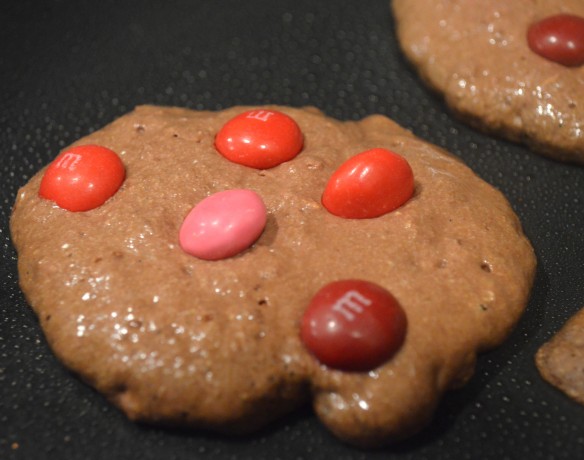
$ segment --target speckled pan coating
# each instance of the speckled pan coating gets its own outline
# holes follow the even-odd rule
[[[554,159],[584,164],[584,66],[569,68],[547,60],[531,51],[526,38],[529,25],[546,17],[560,13],[569,13],[584,17],[584,1],[577,0],[393,0],[392,5],[397,27],[397,33],[402,49],[427,84],[445,97],[446,103],[465,121],[477,127],[526,144],[538,152]]]
[[[143,106],[76,143],[99,143],[119,153],[127,169],[127,180],[117,194],[100,208],[83,213],[69,213],[37,197],[42,171],[19,191],[11,221],[12,236],[19,254],[20,285],[39,318],[51,347],[64,364],[108,397],[132,419],[153,423],[183,425],[232,432],[250,431],[310,400],[322,421],[340,438],[359,445],[384,444],[414,433],[428,422],[443,392],[466,382],[472,374],[477,352],[494,347],[505,339],[525,308],[534,273],[536,257],[504,195],[477,177],[456,158],[414,136],[383,116],[371,116],[359,122],[339,122],[313,109],[278,108],[297,120],[305,136],[305,148],[294,160],[263,172],[229,162],[214,151],[214,135],[227,120],[248,108],[238,107],[219,112],[197,112],[184,109]],[[409,326],[404,347],[386,364],[368,373],[346,373],[321,367],[299,340],[299,320],[312,295],[327,282],[358,277],[389,288],[405,310]],[[405,156],[415,171],[415,196],[400,209],[376,219],[350,220],[332,216],[320,205],[320,198],[330,174],[348,157],[372,147],[389,148]],[[210,263],[185,254],[178,245],[178,229],[191,207],[211,193],[232,188],[249,188],[263,196],[268,212],[267,228],[254,246],[237,257]]]

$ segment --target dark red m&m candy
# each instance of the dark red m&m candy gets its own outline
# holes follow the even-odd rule
[[[369,371],[386,362],[402,345],[406,334],[407,324],[406,315],[392,294],[377,284],[362,280],[340,280],[324,286],[313,298],[304,314],[301,325],[301,339],[309,351],[323,364],[332,368],[347,371]]]
[[[115,194],[125,179],[125,169],[121,160],[117,154],[108,148],[96,145],[82,145],[68,149],[57,156],[53,162],[49,165],[45,172],[40,185],[39,194],[42,198],[53,201],[61,208],[76,212],[81,211],[87,211],[99,207]]]
[[[303,135],[297,123],[289,116],[279,111],[259,109],[245,112],[228,121],[217,134],[215,140],[215,146],[219,153],[232,162],[259,169],[266,169],[274,167],[286,161],[293,159],[301,150],[303,146]]]
[[[529,27],[527,35],[528,44],[532,51],[549,60],[569,67],[580,66],[584,64],[584,18],[579,16],[567,14],[560,14],[548,17],[534,23]]]

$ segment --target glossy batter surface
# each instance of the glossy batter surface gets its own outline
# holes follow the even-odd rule
[[[397,25],[397,33],[402,49],[426,83],[444,96],[447,104],[466,121],[476,126],[526,144],[538,152],[558,160],[584,163],[584,66],[567,67],[543,58],[529,49],[527,33],[530,24],[561,12],[584,17],[584,3],[580,0],[488,0],[484,1],[432,0],[393,0],[392,5]]]
[[[453,156],[422,141],[383,116],[372,116],[358,122],[341,122],[326,117],[314,109],[275,108],[293,117],[304,134],[304,148],[295,159],[268,170],[258,170],[230,162],[214,149],[214,136],[227,120],[248,108],[238,107],[219,112],[197,112],[184,109],[143,106],[76,143],[99,144],[118,152],[126,168],[126,179],[120,190],[101,207],[82,213],[68,212],[37,196],[43,170],[19,191],[10,224],[19,256],[20,283],[45,332],[49,344],[63,363],[108,397],[132,419],[153,423],[176,424],[232,432],[250,431],[310,400],[318,416],[338,437],[359,445],[375,445],[393,441],[418,431],[429,421],[443,391],[463,384],[472,374],[477,353],[503,342],[525,308],[535,269],[534,253],[506,199]],[[329,281],[359,278],[384,286],[396,297],[407,315],[408,329],[404,345],[387,363],[369,372],[353,373],[332,370],[321,365],[304,347],[299,336],[300,320],[313,295]],[[379,218],[354,220],[333,216],[321,204],[321,195],[331,174],[349,157],[378,146],[404,155],[414,171],[415,195],[402,207]],[[266,228],[255,244],[240,255],[220,261],[202,261],[180,250],[179,229],[190,208],[212,193],[235,188],[250,188],[262,197],[268,212]]]

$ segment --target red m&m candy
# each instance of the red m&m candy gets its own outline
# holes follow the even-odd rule
[[[125,179],[125,169],[121,160],[115,152],[102,146],[94,145],[81,145],[69,149],[59,154],[46,170],[42,179],[39,191],[41,197],[55,202],[59,207],[72,211],[87,211],[99,207],[115,194]]]
[[[325,285],[313,298],[304,314],[301,325],[301,339],[310,352],[322,363],[331,368],[348,371],[369,371],[386,362],[402,345],[405,337],[407,325],[406,315],[396,300],[387,290],[376,284],[361,280],[342,280]]]
[[[326,209],[333,214],[345,218],[374,218],[390,212],[403,204],[412,196],[414,189],[413,171],[406,159],[396,153],[382,148],[377,148],[360,153],[350,158],[334,172],[325,188],[322,198],[322,202]]]
[[[567,14],[559,14],[557,15],[548,17],[531,25],[528,30],[527,38],[529,46],[533,52],[549,60],[556,62],[565,66],[579,66],[584,64],[584,18],[578,16]]]
[[[303,137],[300,129],[296,122],[286,114],[277,111],[267,110],[251,110],[238,115],[226,123],[218,133],[215,140],[215,146],[219,153],[232,162],[259,169],[268,169],[276,166],[295,157],[303,147]]]

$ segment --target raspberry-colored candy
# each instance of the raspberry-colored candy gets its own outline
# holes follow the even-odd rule
[[[260,196],[251,190],[240,189],[218,192],[204,199],[191,210],[183,222],[179,235],[180,245],[184,251],[199,258],[209,260],[216,260],[234,256],[251,246],[259,237],[263,231],[267,219],[265,206]]]
[[[375,148],[353,156],[344,163],[334,172],[325,188],[322,198],[322,202],[326,209],[333,214],[345,218],[374,218],[392,211],[402,205],[412,196],[414,189],[414,182],[412,169],[406,159],[394,152],[380,148]]]
[[[361,280],[341,280],[326,285],[314,296],[304,314],[301,325],[301,338],[307,348],[322,363],[329,367],[346,371],[369,371],[379,366],[391,358],[402,345],[405,338],[407,323],[406,315],[396,300],[387,290],[376,284]]]
[[[529,46],[533,52],[547,59],[563,65],[571,67],[584,65],[584,18],[579,16],[564,14],[547,17],[540,21],[533,24],[529,27],[527,37]]]
[[[58,155],[45,172],[40,185],[39,194],[42,198],[53,201],[60,207],[74,212],[87,211],[99,207],[115,194],[122,184],[125,178],[125,168],[119,156],[110,149],[96,145],[81,145],[69,149]]]
[[[287,115],[278,111],[266,110],[251,110],[238,115],[226,123],[218,133],[215,140],[215,146],[219,153],[232,162],[259,169],[268,169],[276,166],[295,157],[303,147],[303,138],[301,130],[295,121]]]

